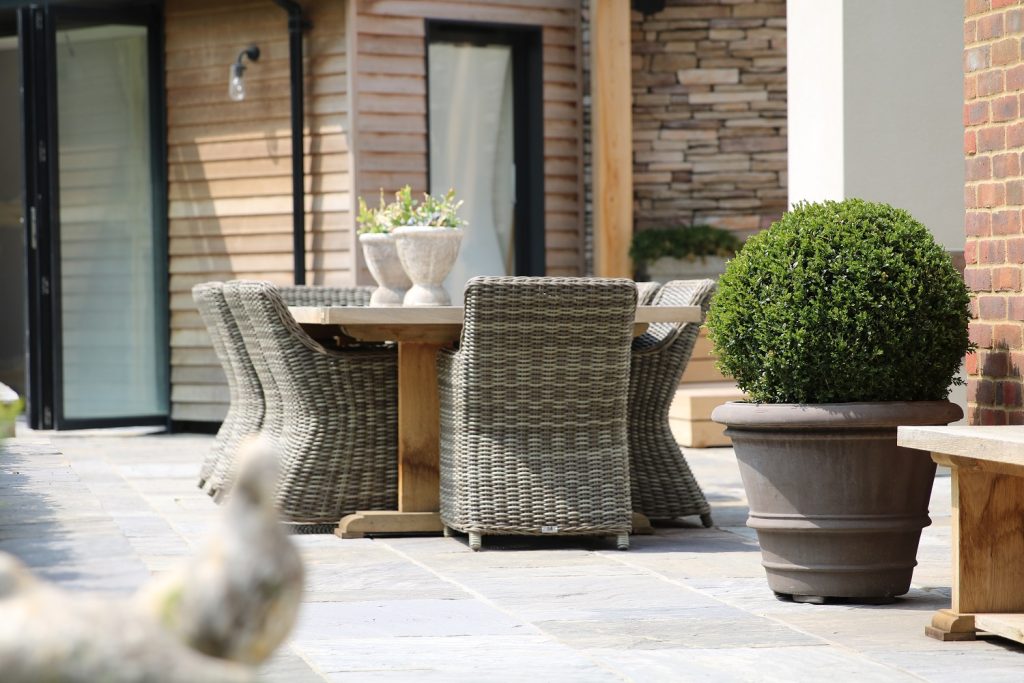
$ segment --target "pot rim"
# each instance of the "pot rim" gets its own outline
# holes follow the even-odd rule
[[[390,233],[381,233],[360,233],[358,236],[361,241],[377,241],[394,240],[394,234]]]
[[[960,406],[947,400],[935,401],[894,401],[809,404],[783,404],[755,403],[747,401],[731,401],[715,408],[711,416],[712,421],[734,428],[744,429],[775,430],[818,428],[849,428],[894,427],[905,425],[945,425],[963,418],[963,411]]]
[[[434,226],[416,225],[414,226],[401,226],[393,229],[391,235],[410,234],[449,234],[453,235],[457,234],[462,235],[463,228],[454,228]]]

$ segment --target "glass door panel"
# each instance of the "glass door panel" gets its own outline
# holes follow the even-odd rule
[[[429,46],[429,87],[430,193],[442,194],[452,187],[464,204],[459,213],[468,223],[457,261],[445,283],[456,305],[461,303],[465,282],[476,275],[506,275],[515,273],[515,170],[513,124],[513,84],[512,47],[508,45],[475,45],[432,42]]]
[[[166,356],[157,325],[163,317],[158,296],[153,201],[151,123],[148,62],[148,32],[146,26],[112,25],[65,27],[58,20],[55,37],[58,136],[60,312],[61,377],[62,419],[69,422],[166,414]]]

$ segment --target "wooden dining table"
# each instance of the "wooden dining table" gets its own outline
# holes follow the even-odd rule
[[[440,418],[436,359],[439,350],[451,346],[460,339],[464,308],[456,306],[437,307],[290,307],[292,316],[312,337],[323,340],[338,337],[365,342],[398,342],[398,509],[391,511],[359,511],[340,520],[335,534],[343,538],[360,538],[366,535],[440,533],[443,529],[439,513],[440,492],[439,481]],[[638,337],[652,323],[702,322],[703,316],[699,306],[639,306],[636,310],[634,332]]]

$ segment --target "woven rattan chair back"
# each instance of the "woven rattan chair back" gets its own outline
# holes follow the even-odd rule
[[[212,495],[216,494],[223,480],[215,475],[218,465],[226,466],[226,461],[231,459],[240,444],[246,437],[258,433],[263,422],[264,404],[262,387],[245,347],[241,334],[224,296],[223,283],[209,282],[193,286],[193,298],[206,327],[215,353],[225,373],[229,390],[229,409],[200,471],[199,486]]]
[[[249,318],[240,299],[234,283],[229,283],[224,290],[224,298],[229,308],[238,340],[234,347],[237,353],[239,365],[255,378],[259,389],[258,400],[261,405],[261,418],[258,428],[259,434],[275,442],[280,438],[283,428],[283,409],[279,391]],[[282,301],[289,306],[363,306],[368,305],[372,287],[283,286],[277,290]],[[233,481],[234,455],[241,440],[254,432],[250,429],[234,440],[235,448],[225,451],[225,455],[219,459],[211,477],[213,484],[210,490],[218,500],[229,492]]]
[[[298,524],[334,524],[345,514],[359,510],[395,509],[397,502],[397,352],[392,348],[327,349],[308,336],[294,320],[274,286],[263,282],[239,282],[225,286],[243,306],[278,394],[280,426],[276,438],[282,457],[277,503],[285,520]],[[269,414],[271,398],[267,396]]]
[[[478,550],[480,535],[606,534],[620,536],[620,545],[627,545],[631,520],[629,496],[626,409],[630,347],[637,294],[632,281],[611,279],[486,277],[472,279],[465,289],[465,316],[459,351],[439,355],[439,383],[441,395],[441,517],[446,526],[470,534],[470,545]]]
[[[711,526],[710,508],[671,431],[669,424],[669,410],[681,377],[691,356],[700,328],[700,323],[660,323],[650,325],[646,333],[634,340],[629,391],[630,474],[633,509],[653,519],[671,519],[698,514],[706,526]],[[715,289],[714,280],[671,281],[662,286],[653,299],[653,305],[676,306],[700,306],[705,314]]]
[[[638,306],[650,305],[662,285],[659,282],[651,281],[636,282],[638,297]]]

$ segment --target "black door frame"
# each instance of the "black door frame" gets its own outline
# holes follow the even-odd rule
[[[159,5],[146,2],[112,6],[27,5],[18,10],[21,67],[24,185],[23,203],[25,216],[28,307],[28,420],[33,429],[71,429],[144,425],[170,425],[169,355],[156,381],[162,384],[168,408],[165,414],[117,418],[74,419],[63,415],[62,343],[60,275],[60,240],[56,50],[55,41],[57,20],[99,24],[139,25],[147,28],[153,228],[154,289],[157,308],[155,342],[169,352],[169,285],[167,243],[167,175],[166,151],[162,17]]]
[[[430,43],[459,43],[479,46],[506,45],[512,48],[513,76],[513,113],[515,180],[515,275],[542,276],[546,274],[544,194],[544,149],[542,31],[540,26],[425,19],[425,54],[428,89],[427,96],[427,183],[430,187],[429,49]]]

